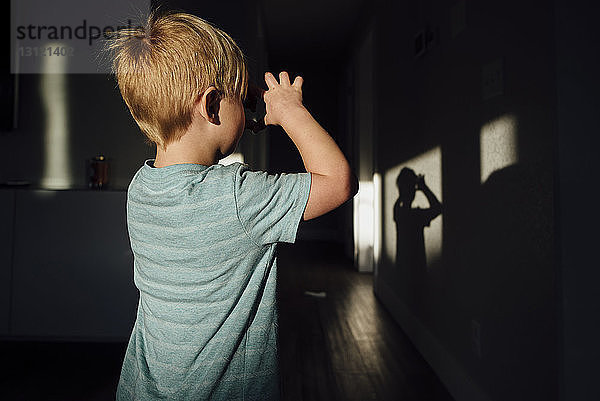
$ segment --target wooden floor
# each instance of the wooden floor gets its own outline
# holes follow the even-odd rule
[[[372,288],[372,274],[362,274],[355,271],[349,262],[339,258],[340,250],[329,252],[323,247],[300,243],[293,245],[281,245],[279,249],[280,349],[284,400],[453,400],[432,370],[374,295]],[[326,293],[325,298],[306,295],[305,291]]]
[[[279,270],[280,352],[284,400],[425,400],[448,401],[452,400],[433,372],[374,296],[372,290],[372,275],[355,273],[339,256],[341,252],[326,245],[304,244],[279,246]],[[5,341],[0,343],[0,400],[89,400],[94,401],[113,400],[126,343],[103,344],[23,342]],[[326,298],[308,296],[303,293],[307,291],[326,291]]]

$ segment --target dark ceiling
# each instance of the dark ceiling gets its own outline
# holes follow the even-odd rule
[[[298,62],[303,63],[311,60],[324,62],[336,60],[345,53],[346,46],[356,30],[360,28],[360,19],[365,10],[363,6],[365,0],[259,0],[263,10],[265,33],[270,60],[276,63]]]

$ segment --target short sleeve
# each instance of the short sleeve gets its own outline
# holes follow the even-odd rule
[[[310,172],[302,173],[287,173],[269,174],[263,171],[253,171],[245,164],[240,164],[236,171],[234,181],[234,194],[237,213],[241,224],[246,232],[257,245],[264,245],[276,242],[283,242],[294,243],[296,238],[297,230],[305,210],[310,192],[311,182],[311,176]]]

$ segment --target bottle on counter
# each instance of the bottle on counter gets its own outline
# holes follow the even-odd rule
[[[88,188],[93,189],[105,189],[109,182],[109,161],[102,155],[100,155],[95,157],[88,160],[87,174],[88,178]]]

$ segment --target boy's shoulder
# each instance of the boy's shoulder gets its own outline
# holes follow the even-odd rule
[[[199,165],[181,164],[158,168],[153,167],[150,159],[143,164],[133,176],[128,188],[129,192],[136,187],[144,188],[161,189],[173,188],[192,185],[193,187],[202,182],[206,184],[212,183],[220,187],[233,184],[235,191],[244,187],[252,191],[262,189],[280,180],[281,176],[289,176],[288,181],[295,174],[270,174],[266,171],[254,169],[250,165],[238,161],[227,164]]]

